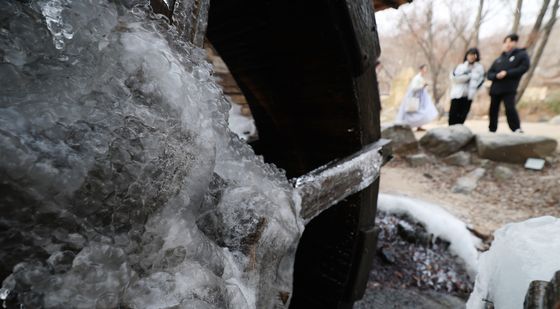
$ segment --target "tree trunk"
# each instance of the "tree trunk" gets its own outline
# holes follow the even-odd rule
[[[540,43],[531,58],[531,65],[529,70],[523,79],[519,88],[518,93],[516,100],[518,102],[520,101],[526,89],[530,82],[544,50],[548,42],[549,36],[553,29],[555,23],[557,19],[557,14],[560,4],[560,0],[555,0],[553,5],[551,14],[549,19],[543,30],[544,32],[541,39]]]
[[[438,79],[444,68],[443,64],[450,51],[455,45],[455,43],[460,36],[465,27],[461,28],[463,30],[455,29],[457,33],[449,34],[445,41],[448,45],[444,48],[446,49],[440,48],[437,50],[442,50],[441,56],[435,54],[436,45],[439,41],[436,36],[438,32],[434,28],[434,0],[427,1],[427,8],[420,23],[425,26],[422,31],[416,30],[408,16],[403,12],[402,17],[410,33],[413,35],[425,58],[430,72],[431,89],[435,104],[438,105],[439,101],[445,92],[440,90]],[[416,20],[414,24],[418,24],[418,20]]]
[[[514,12],[514,20],[513,25],[511,31],[511,33],[517,33],[519,29],[520,20],[521,18],[522,6],[523,0],[517,0],[516,8]]]
[[[430,71],[432,91],[434,97],[437,103],[437,87],[439,71],[439,68],[433,56],[434,41],[433,24],[433,3],[431,0],[429,3],[429,8],[426,15],[426,19],[428,26],[428,47],[431,52],[429,56],[426,54]]]
[[[548,9],[550,2],[550,0],[544,0],[541,7],[540,11],[529,35],[525,46],[529,54],[532,54],[532,52],[541,32],[541,28],[544,18],[545,15]]]
[[[479,43],[479,34],[482,21],[482,15],[484,3],[484,0],[480,0],[477,14],[474,25],[473,36],[473,45],[474,47],[478,47]]]

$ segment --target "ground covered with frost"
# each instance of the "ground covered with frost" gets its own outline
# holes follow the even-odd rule
[[[423,201],[400,196],[380,194],[376,221],[376,225],[380,230],[377,247],[364,298],[356,304],[354,308],[407,308],[413,306],[417,308],[451,308],[462,307],[472,290],[476,270],[479,240],[468,231],[465,224],[438,206]]]

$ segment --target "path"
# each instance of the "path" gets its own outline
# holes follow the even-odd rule
[[[440,205],[456,216],[485,234],[489,234],[498,228],[509,222],[522,221],[532,217],[547,215],[560,216],[560,189],[554,189],[560,186],[560,158],[550,164],[542,171],[529,171],[524,169],[519,165],[507,165],[515,171],[512,179],[501,182],[496,182],[491,174],[496,163],[491,162],[486,174],[481,180],[476,190],[468,195],[452,193],[451,188],[458,178],[479,165],[473,165],[466,167],[453,167],[440,162],[417,168],[410,167],[404,160],[397,158],[382,168],[380,187],[380,192],[396,194],[403,194],[411,197],[418,198]],[[527,134],[549,136],[560,140],[560,126],[546,123],[524,123],[523,128]],[[465,124],[475,133],[487,133],[487,122],[483,120],[471,120]],[[500,122],[498,132],[506,134],[509,130],[506,122]],[[444,123],[435,123],[425,126],[426,129],[447,125]],[[416,132],[417,139],[421,137],[425,132]]]

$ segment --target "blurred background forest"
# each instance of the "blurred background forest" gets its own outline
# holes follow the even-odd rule
[[[443,116],[449,110],[448,90],[450,83],[450,73],[456,65],[462,62],[465,51],[470,47],[478,47],[481,53],[481,62],[487,71],[493,61],[501,52],[503,38],[508,34],[515,32],[520,35],[519,47],[527,48],[532,62],[532,68],[524,77],[519,88],[518,107],[523,121],[539,122],[548,120],[560,113],[560,48],[558,16],[559,0],[472,0],[468,1],[454,0],[416,0],[409,4],[401,6],[398,10],[390,9],[376,13],[382,51],[380,59],[381,65],[378,69],[378,76],[383,108],[381,121],[392,121],[396,110],[410,80],[420,64],[427,64],[429,68],[430,91]],[[484,85],[485,90],[480,91],[472,106],[469,118],[486,118],[489,102],[488,89],[491,84],[487,81]]]

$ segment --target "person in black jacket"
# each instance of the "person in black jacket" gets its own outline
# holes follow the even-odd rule
[[[489,130],[494,133],[497,129],[500,104],[504,100],[506,115],[509,127],[512,131],[522,133],[519,117],[515,105],[515,97],[520,80],[523,74],[528,71],[530,64],[530,59],[525,49],[516,48],[519,38],[517,34],[511,34],[506,36],[503,42],[503,52],[493,63],[489,70],[487,75],[488,79],[492,81],[490,92],[491,100],[489,112],[490,123],[489,124]]]

